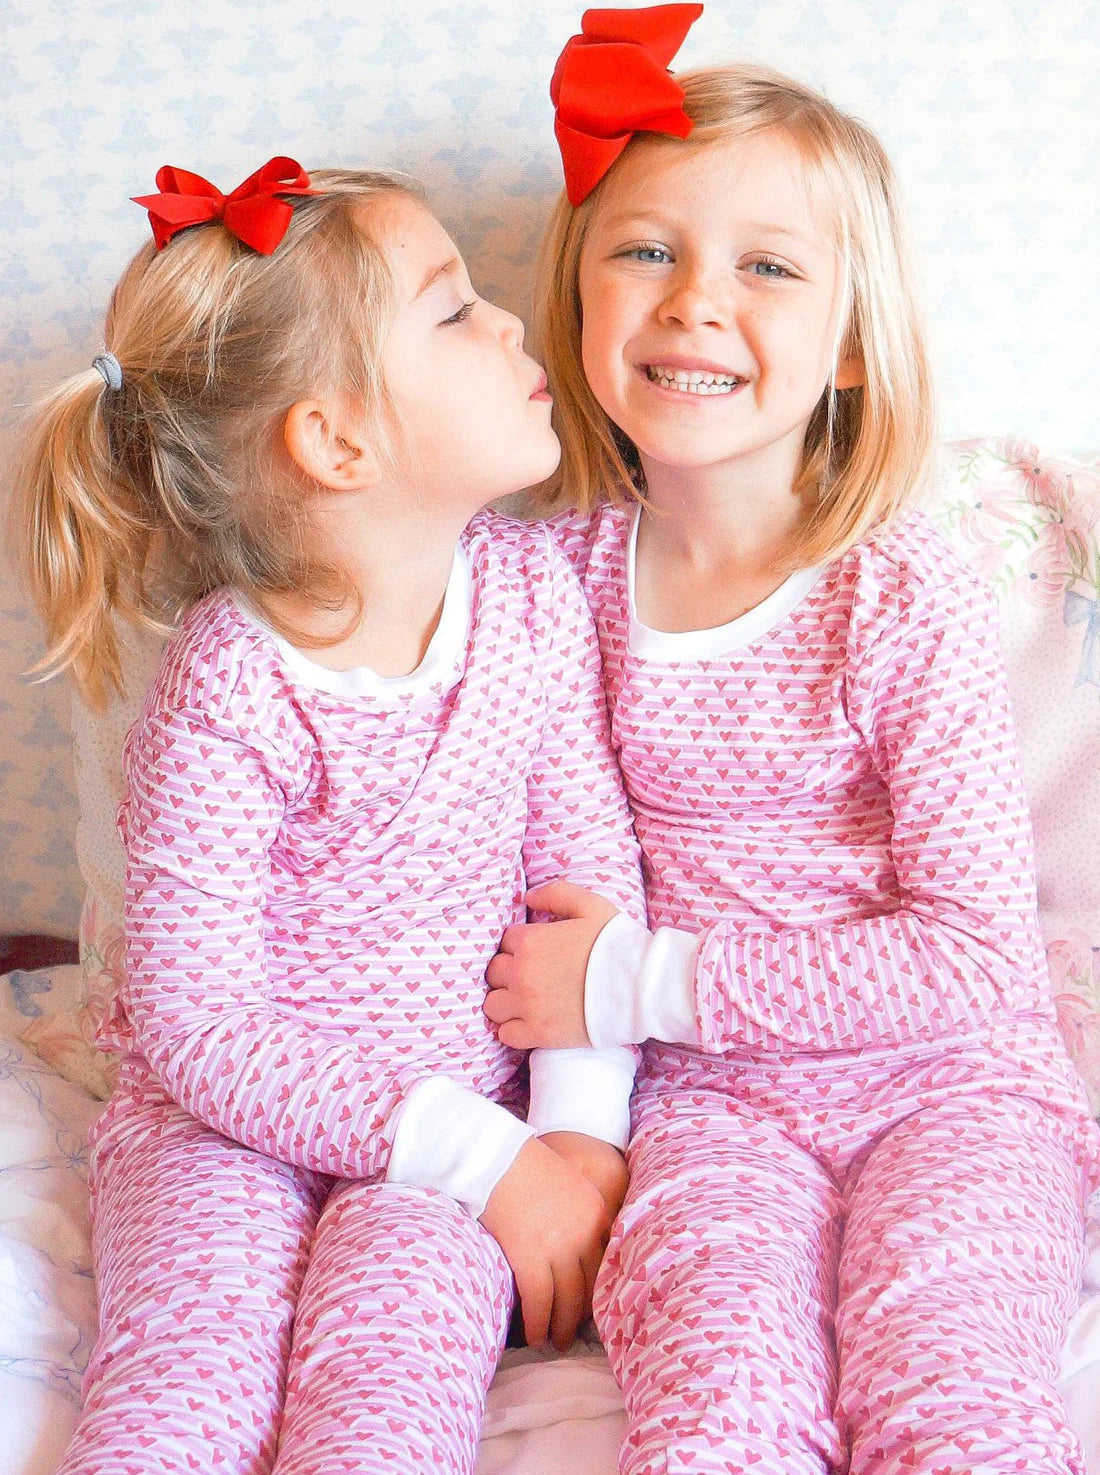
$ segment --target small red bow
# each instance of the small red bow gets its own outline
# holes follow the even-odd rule
[[[281,156],[273,158],[226,196],[201,176],[167,165],[160,168],[155,178],[159,194],[131,198],[147,209],[157,249],[162,249],[177,232],[193,225],[220,220],[234,236],[260,254],[271,255],[283,238],[293,212],[290,205],[278,195],[314,195],[321,192],[311,189],[309,177],[295,160]]]
[[[590,9],[582,16],[582,33],[569,39],[558,60],[549,90],[556,110],[555,133],[562,156],[568,197],[575,207],[580,204],[604,176],[638,130],[685,138],[693,126],[682,108],[684,94],[667,69],[690,28],[702,13],[703,4],[669,4],[640,9]]]

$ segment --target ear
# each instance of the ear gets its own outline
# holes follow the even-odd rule
[[[865,386],[866,379],[864,362],[861,355],[855,355],[850,357],[842,357],[837,364],[834,380],[834,386],[837,391]]]
[[[370,447],[365,445],[362,424],[353,424],[349,416],[339,413],[331,403],[318,400],[306,400],[294,404],[287,412],[283,427],[284,443],[293,461],[313,481],[334,491],[351,492],[363,490],[376,485],[380,475],[378,459]]]

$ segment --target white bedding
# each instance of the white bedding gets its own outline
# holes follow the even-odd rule
[[[17,1042],[14,1030],[0,1017],[0,1475],[52,1475],[75,1424],[79,1405],[79,1379],[96,1330],[84,1177],[86,1132],[101,1105]],[[578,1345],[567,1359],[524,1351],[507,1353],[492,1391],[476,1475],[616,1475],[616,1451],[625,1425],[620,1398],[600,1349]],[[1100,1475],[1100,1195],[1090,1222],[1090,1257],[1084,1300],[1070,1332],[1064,1359],[1064,1389],[1087,1452],[1089,1475]]]

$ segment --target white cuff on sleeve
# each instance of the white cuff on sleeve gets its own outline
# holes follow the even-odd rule
[[[613,1045],[638,1044],[648,1039],[697,1044],[694,974],[702,936],[664,927],[653,933],[620,912],[600,931],[589,957],[585,982],[585,1022],[590,1041],[598,1050]]]
[[[541,1136],[549,1132],[564,1131],[580,1133],[606,1141],[621,1150],[626,1147],[630,1127],[629,1106],[636,1066],[635,1052],[624,1048],[602,1050],[582,1049],[539,1049],[529,1055],[530,1081],[530,1106],[527,1123]]]
[[[387,1181],[437,1189],[466,1207],[475,1218],[481,1215],[492,1192],[534,1131],[504,1108],[446,1076],[419,1080],[410,1090],[398,1117],[386,1175]]]

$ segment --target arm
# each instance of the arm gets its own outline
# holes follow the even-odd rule
[[[532,889],[563,878],[593,890],[636,919],[645,919],[645,902],[639,850],[611,739],[598,641],[593,621],[577,576],[543,530],[546,541],[546,574],[535,587],[542,591],[529,619],[545,693],[548,714],[538,758],[528,781],[528,823],[523,852],[526,880]]]
[[[528,784],[528,825],[523,849],[527,883],[536,888],[564,877],[605,897],[611,906],[640,921],[645,915],[639,852],[610,736],[598,643],[592,618],[576,575],[545,532],[549,576],[533,586],[545,591],[530,620],[545,689],[548,713],[543,743]],[[637,1060],[635,1051],[613,1048],[537,1051],[531,1061],[531,1107],[528,1119],[541,1135],[554,1134],[562,1146],[568,1137],[582,1134],[624,1148],[629,1134],[629,1102]]]
[[[509,1042],[578,1039],[574,997],[583,988],[586,1036],[601,1044],[653,1038],[690,1043],[712,1053],[742,1046],[766,1050],[847,1050],[872,1045],[895,1045],[981,1030],[1010,1012],[1044,1009],[1042,953],[1035,916],[1030,830],[999,654],[995,610],[988,592],[966,579],[916,586],[894,614],[852,621],[847,716],[863,735],[890,797],[897,907],[878,915],[809,929],[738,920],[693,933],[665,927],[652,934],[621,916],[602,929],[586,957],[587,986],[573,982],[561,988],[559,1004],[514,1000],[493,1017],[527,1018],[528,1028],[509,1031]]]
[[[273,846],[294,780],[274,743],[206,711],[152,712],[136,728],[127,749],[128,794],[119,816],[128,860],[126,1001],[137,1047],[179,1104],[215,1130],[269,1156],[332,1175],[365,1178],[387,1171],[402,1111],[420,1084],[435,1093],[436,1114],[448,1128],[431,1136],[427,1160],[422,1153],[405,1181],[431,1182],[477,1211],[532,1132],[505,1110],[457,1082],[412,1065],[407,1071],[381,1068],[371,1037],[358,1028],[322,1027],[271,1002],[266,960],[264,906]],[[466,1149],[476,1142],[479,1171],[472,1171]]]

